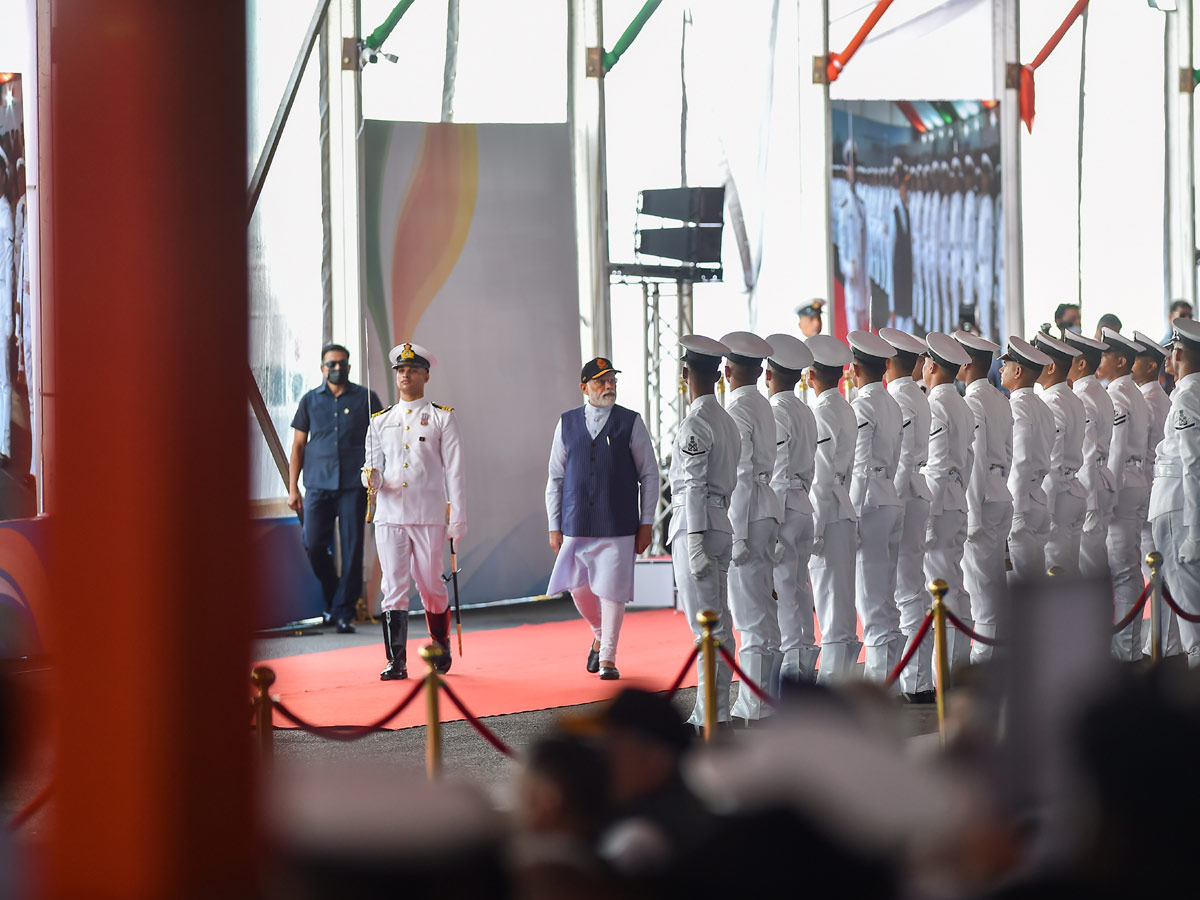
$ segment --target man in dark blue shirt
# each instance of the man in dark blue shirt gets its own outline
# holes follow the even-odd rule
[[[355,608],[363,583],[363,545],[367,497],[360,478],[365,456],[365,439],[370,415],[382,408],[376,393],[349,381],[349,352],[339,344],[327,344],[322,351],[323,384],[303,395],[291,425],[294,430],[289,469],[289,508],[304,511],[303,529],[305,546],[314,573],[321,582],[326,618],[335,622],[338,633],[352,633]],[[334,563],[332,539],[335,519],[339,527],[342,565],[340,577]],[[304,475],[305,493],[302,498],[299,488],[301,470]]]

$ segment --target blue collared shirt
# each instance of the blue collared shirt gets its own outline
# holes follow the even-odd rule
[[[350,382],[340,396],[334,396],[324,380],[321,385],[302,396],[291,427],[308,435],[303,464],[304,485],[306,489],[344,490],[361,486],[360,474],[365,458],[365,438],[371,413],[380,410],[382,406],[375,392]]]

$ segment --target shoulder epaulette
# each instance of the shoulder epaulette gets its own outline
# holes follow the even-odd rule
[[[371,419],[372,418],[379,416],[387,412],[395,405],[391,405],[387,407],[376,412],[371,415]]]
[[[453,407],[447,406],[442,405],[437,403],[432,403],[431,405],[441,410],[449,412],[449,411],[453,411]]]

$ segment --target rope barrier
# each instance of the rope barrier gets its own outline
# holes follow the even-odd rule
[[[734,674],[738,677],[742,684],[749,688],[758,698],[769,705],[774,707],[774,702],[770,695],[746,675],[740,668],[734,658],[724,646],[718,645],[717,650],[721,657]]]
[[[422,682],[418,681],[407,696],[394,708],[383,717],[371,724],[360,726],[337,725],[333,726],[318,726],[308,722],[294,713],[278,700],[274,701],[274,708],[285,718],[307,733],[337,741],[350,742],[358,740],[369,734],[382,731],[384,725],[400,714],[416,697],[423,686]]]
[[[679,674],[666,693],[668,697],[672,697],[680,688],[692,665],[696,660],[700,651],[700,645],[694,645],[683,666]]]
[[[54,784],[52,780],[25,806],[15,814],[9,822],[8,826],[11,831],[16,831],[32,818],[45,804],[51,795]]]
[[[1178,606],[1171,594],[1165,582],[1162,589],[1163,599],[1176,615],[1188,622],[1193,623],[1200,623],[1200,615],[1190,613],[1185,611]]]
[[[886,680],[885,684],[891,687],[899,678],[901,673],[916,654],[924,638],[932,626],[933,620],[933,612],[929,611],[926,615],[914,637],[911,645]]]
[[[994,638],[987,637],[978,633],[968,626],[951,611],[947,608],[945,612],[948,621],[958,630],[966,636],[985,645],[992,646],[1001,646],[1003,643]]]
[[[1113,624],[1112,629],[1114,634],[1121,632],[1133,622],[1136,618],[1140,616],[1144,607],[1150,596],[1152,590],[1153,584],[1151,583],[1146,585],[1142,593],[1133,606],[1125,616],[1117,622]]]
[[[515,756],[514,751],[477,718],[461,701],[446,681],[442,679],[441,687],[449,699],[475,730],[497,750],[510,758]]]

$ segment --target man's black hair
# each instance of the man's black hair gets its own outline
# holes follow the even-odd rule
[[[1114,314],[1103,314],[1097,322],[1097,328],[1100,329],[1106,327],[1116,332],[1120,332],[1122,328],[1121,320]]]
[[[1189,301],[1182,299],[1176,299],[1170,304],[1169,311],[1172,315],[1181,308],[1186,307],[1190,310],[1192,309],[1192,305]]]
[[[349,350],[342,345],[335,343],[329,343],[324,345],[321,351],[321,359],[324,360],[325,355],[331,352],[340,352],[345,354],[348,360],[350,355]]]
[[[865,354],[859,352],[855,350],[851,352],[854,360],[864,371],[872,381],[882,380],[886,373],[886,359]]]
[[[1060,303],[1056,309],[1054,315],[1054,322],[1056,326],[1060,326],[1067,312],[1071,310],[1079,312],[1081,307],[1075,303]]]

